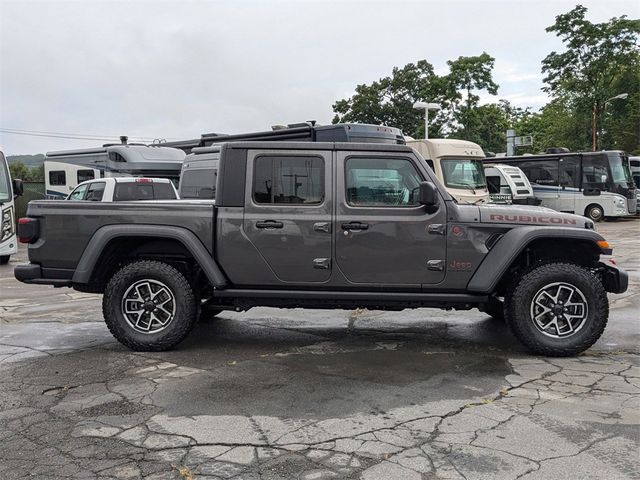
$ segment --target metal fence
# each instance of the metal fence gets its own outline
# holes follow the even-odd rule
[[[24,191],[23,195],[17,198],[15,203],[16,209],[16,221],[21,217],[26,216],[28,202],[32,200],[45,199],[45,182],[23,182],[23,187]]]

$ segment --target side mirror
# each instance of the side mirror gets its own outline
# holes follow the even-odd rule
[[[436,187],[433,183],[429,182],[421,182],[419,188],[419,195],[418,202],[423,205],[430,207],[437,205],[438,201],[438,196]]]
[[[15,197],[23,195],[24,191],[23,185],[23,181],[20,179],[13,179],[12,183],[13,185],[13,189],[14,195]]]

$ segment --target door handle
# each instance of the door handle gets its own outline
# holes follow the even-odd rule
[[[272,220],[269,220],[265,221],[259,221],[255,223],[256,228],[265,229],[280,229],[284,226],[283,222],[276,221]]]
[[[366,230],[370,227],[367,223],[355,222],[352,222],[348,223],[343,223],[342,226],[341,226],[343,230],[352,230],[350,231],[359,230]]]

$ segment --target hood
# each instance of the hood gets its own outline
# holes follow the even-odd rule
[[[582,216],[560,212],[544,207],[521,205],[511,205],[489,204],[478,207],[480,212],[480,221],[483,223],[498,223],[524,225],[558,226],[567,227],[595,229],[592,221]]]

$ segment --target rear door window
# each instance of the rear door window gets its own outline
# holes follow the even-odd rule
[[[258,204],[281,204],[302,205],[321,204],[324,199],[324,161],[322,157],[308,156],[274,156],[266,155],[255,158],[254,185],[254,201]]]
[[[96,201],[101,201],[104,193],[105,187],[105,182],[96,182],[90,184],[88,188],[86,193],[85,200]]]

